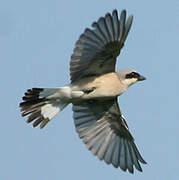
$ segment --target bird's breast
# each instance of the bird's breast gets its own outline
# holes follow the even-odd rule
[[[90,92],[88,93],[84,93],[84,96],[80,97],[84,99],[103,98],[110,98],[118,96],[124,92],[125,91],[125,87],[124,86],[121,82],[117,74],[118,73],[110,73],[95,77],[90,77],[82,79],[72,84],[72,89],[75,91],[79,91]],[[91,90],[92,88],[92,92]]]

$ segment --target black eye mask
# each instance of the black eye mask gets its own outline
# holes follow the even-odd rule
[[[141,76],[139,74],[135,72],[132,72],[128,74],[124,77],[127,79],[135,78],[139,78]]]

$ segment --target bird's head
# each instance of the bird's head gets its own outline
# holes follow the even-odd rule
[[[121,81],[126,87],[127,88],[133,84],[139,81],[142,81],[146,79],[146,78],[138,73],[134,70],[128,69],[124,70],[122,70],[118,71],[118,74]]]

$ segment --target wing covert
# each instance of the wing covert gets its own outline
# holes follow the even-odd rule
[[[123,47],[131,26],[133,19],[132,15],[126,20],[126,10],[122,10],[119,20],[117,10],[113,10],[112,14],[108,13],[104,17],[98,18],[100,19],[92,24],[92,29],[87,28],[84,32],[79,38],[75,45],[73,52],[70,63],[70,71],[71,81],[73,82],[81,78],[88,76],[96,75],[100,75],[106,73],[115,71],[116,58],[120,53],[121,48]]]

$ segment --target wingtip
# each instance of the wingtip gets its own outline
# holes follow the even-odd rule
[[[127,12],[126,9],[123,9],[121,12],[121,16],[126,16]]]
[[[126,9],[122,9],[121,13],[126,13]]]
[[[132,13],[128,18],[128,21],[129,19],[132,23],[134,18],[133,14]]]
[[[117,9],[113,9],[112,14],[119,12],[117,10]]]
[[[112,12],[112,16],[115,16],[115,14],[118,18],[118,13],[117,9],[114,9]]]
[[[140,161],[141,163],[146,164],[148,163],[143,159],[143,161]]]
[[[128,169],[128,172],[132,174],[134,174],[134,168],[132,166],[132,169]]]

